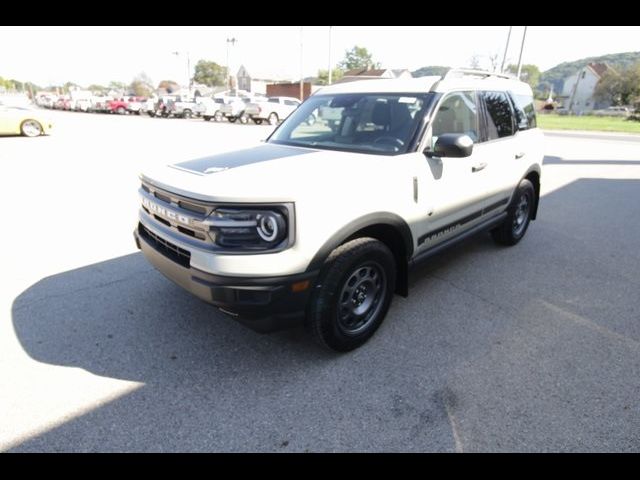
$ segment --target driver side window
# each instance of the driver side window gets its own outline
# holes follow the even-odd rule
[[[478,112],[475,93],[472,91],[468,92],[456,92],[448,94],[440,106],[432,122],[430,138],[427,147],[432,150],[439,136],[446,133],[459,133],[468,135],[474,142],[478,142]]]

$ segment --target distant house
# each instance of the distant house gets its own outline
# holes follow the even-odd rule
[[[272,75],[251,75],[243,64],[239,69],[236,75],[237,81],[237,88],[240,90],[244,90],[253,94],[266,94],[267,86],[269,84],[286,81],[291,81],[291,78],[287,77],[280,77]]]
[[[383,79],[406,78],[412,78],[412,74],[406,69],[376,69],[360,68],[346,71],[341,79],[337,83],[368,79]]]
[[[608,70],[612,68],[605,63],[589,63],[577,72],[565,79],[563,86],[562,94],[557,97],[557,100],[562,102],[567,111],[577,114],[586,113],[596,109],[602,109],[611,105],[607,102],[597,101],[594,97],[595,88],[604,73]]]

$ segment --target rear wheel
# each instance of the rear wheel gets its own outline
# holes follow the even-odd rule
[[[258,118],[252,118],[253,122],[257,125],[261,125],[263,122],[263,120]]]
[[[186,119],[190,119],[192,117],[192,113],[191,110],[187,109],[183,111],[182,118]]]
[[[395,287],[396,267],[393,255],[386,245],[374,238],[358,238],[342,245],[332,252],[324,265],[317,283],[318,287],[313,292],[307,316],[307,326],[315,339],[320,345],[333,350],[343,352],[352,350],[364,344],[376,331],[384,319],[390,305]]]
[[[504,222],[498,227],[491,231],[492,237],[497,243],[510,246],[516,244],[522,239],[528,228],[534,208],[535,202],[535,190],[532,183],[529,180],[523,179],[516,190],[514,197],[507,211],[508,215]]]
[[[237,117],[227,117],[227,119],[230,123],[234,123],[236,121]]]
[[[116,113],[123,115],[127,113],[126,109],[123,107],[119,107],[116,109]]]
[[[209,116],[203,116],[204,121],[210,121],[211,119],[211,117]]]
[[[20,129],[22,135],[29,137],[35,137],[39,136],[43,134],[43,129],[40,123],[35,120],[29,119],[22,122]]]

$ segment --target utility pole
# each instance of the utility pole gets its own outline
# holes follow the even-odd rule
[[[188,51],[186,52],[187,60],[188,82],[189,92],[190,97],[192,93],[192,88],[193,82],[191,73],[190,60],[190,56]]]
[[[522,57],[525,41],[527,30],[527,26],[525,26],[524,29],[522,40],[521,48],[518,63],[517,73],[517,77],[518,81],[520,79],[522,63]]]
[[[300,101],[303,101],[304,97],[303,88],[304,84],[303,67],[303,28],[301,25],[300,30],[300,95]]]
[[[238,40],[234,37],[230,38],[226,39],[227,46],[226,57],[227,76],[228,86],[230,90],[231,90],[233,86],[232,83],[231,71],[229,61],[229,44],[231,43],[233,47],[237,41]]]
[[[332,39],[332,26],[329,26],[329,41],[328,62],[328,84],[331,85],[332,83],[332,53],[331,49]]]
[[[510,26],[506,43],[504,54],[502,63],[500,73],[503,73],[509,46],[511,33],[512,31],[512,26]]]

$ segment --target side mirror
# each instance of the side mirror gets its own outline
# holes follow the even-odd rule
[[[423,152],[430,157],[442,157],[461,158],[471,156],[473,149],[473,141],[467,134],[451,133],[439,135],[433,150]]]

